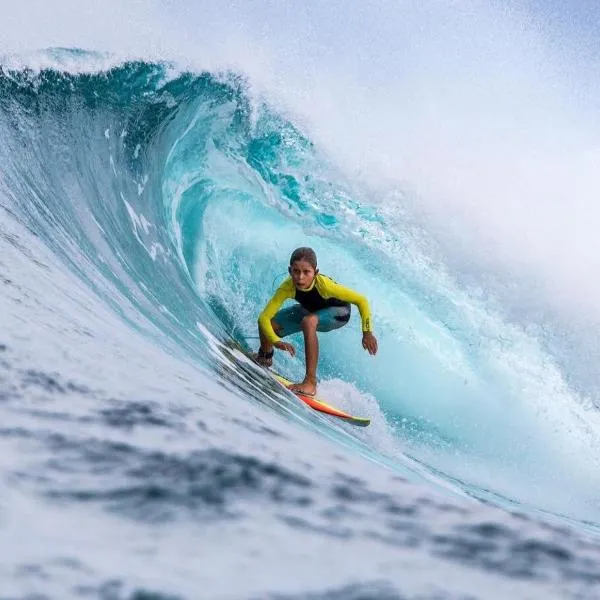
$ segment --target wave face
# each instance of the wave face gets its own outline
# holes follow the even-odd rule
[[[544,331],[508,320],[481,288],[459,284],[424,225],[413,213],[410,195],[397,191],[381,197],[337,169],[293,120],[253,94],[249,81],[237,74],[179,72],[164,63],[129,62],[96,72],[5,68],[0,74],[0,231],[3,331],[0,341],[2,443],[7,490],[7,530],[10,540],[39,538],[46,544],[37,554],[25,543],[5,565],[10,596],[28,594],[45,575],[50,596],[75,588],[110,597],[135,597],[146,592],[192,598],[201,584],[215,597],[291,597],[397,598],[399,593],[437,593],[427,580],[382,576],[380,558],[364,558],[365,548],[382,548],[401,574],[408,561],[457,573],[442,597],[469,592],[472,574],[494,580],[500,598],[527,579],[547,595],[558,580],[566,597],[584,582],[595,590],[600,553],[592,542],[586,549],[591,559],[578,557],[579,537],[464,500],[465,495],[597,533],[600,516],[596,487],[600,425],[597,410],[549,348]],[[381,350],[375,360],[362,351],[357,315],[346,328],[321,338],[321,393],[342,408],[373,417],[372,427],[359,431],[304,410],[245,359],[239,348],[256,347],[256,316],[286,272],[289,252],[301,244],[315,247],[322,271],[369,296]],[[311,557],[281,540],[290,540],[318,553],[324,539],[348,564],[324,573]],[[285,561],[295,560],[311,572],[302,585],[275,575]],[[256,580],[222,581],[233,564],[256,573]],[[302,376],[302,361],[276,356],[281,369],[295,377]],[[182,568],[185,572],[144,577],[149,563]],[[54,54],[84,64],[89,54],[65,50]],[[74,558],[68,548],[88,544],[93,531],[96,545]],[[204,565],[196,574],[178,562],[183,556]],[[195,545],[194,531],[212,550],[210,559]],[[365,576],[356,578],[352,565],[361,554]],[[88,533],[73,530],[73,519],[86,524]],[[152,549],[155,537],[163,538],[165,550]]]

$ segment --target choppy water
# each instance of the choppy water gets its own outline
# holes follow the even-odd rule
[[[600,596],[599,507],[597,489],[599,416],[591,395],[573,381],[540,332],[509,320],[476,290],[462,286],[412,214],[407,196],[399,191],[375,202],[368,190],[339,171],[291,118],[253,95],[247,79],[235,73],[181,72],[163,63],[131,62],[96,71],[84,67],[91,56],[77,51],[53,51],[81,68],[32,70],[5,66],[0,73],[0,334],[0,598],[150,598],[339,599],[592,598]],[[357,317],[343,330],[322,337],[321,393],[335,404],[374,420],[362,431],[308,411],[248,361],[238,348],[256,346],[256,316],[285,272],[288,254],[297,244],[314,246],[323,271],[369,295],[381,351],[374,360],[362,351]],[[279,367],[297,378],[302,372],[301,361],[278,356]]]

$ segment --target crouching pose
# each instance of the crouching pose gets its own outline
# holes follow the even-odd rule
[[[260,315],[258,320],[260,347],[255,357],[257,363],[268,367],[272,365],[273,347],[286,351],[295,357],[295,349],[293,345],[282,340],[283,337],[302,331],[304,335],[306,367],[305,380],[290,387],[293,391],[309,395],[315,395],[317,384],[317,368],[319,352],[317,332],[327,332],[344,326],[350,320],[351,304],[357,305],[362,321],[362,346],[372,355],[376,354],[378,347],[377,341],[371,330],[370,308],[366,297],[336,282],[318,271],[316,254],[311,248],[301,247],[292,253],[288,270],[290,276],[281,284]],[[298,304],[279,310],[286,299],[296,300]]]

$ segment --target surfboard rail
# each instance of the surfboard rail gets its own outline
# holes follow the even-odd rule
[[[315,397],[290,390],[302,401],[310,407],[318,411],[344,420],[356,426],[365,427],[371,423],[369,418],[354,416],[323,401]],[[269,371],[276,380],[285,387],[289,389],[293,382],[271,369]]]

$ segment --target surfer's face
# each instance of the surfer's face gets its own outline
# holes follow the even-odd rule
[[[297,289],[301,290],[309,288],[312,284],[315,277],[318,271],[307,261],[303,260],[299,260],[293,262],[289,269],[289,272],[292,278],[293,282]]]

